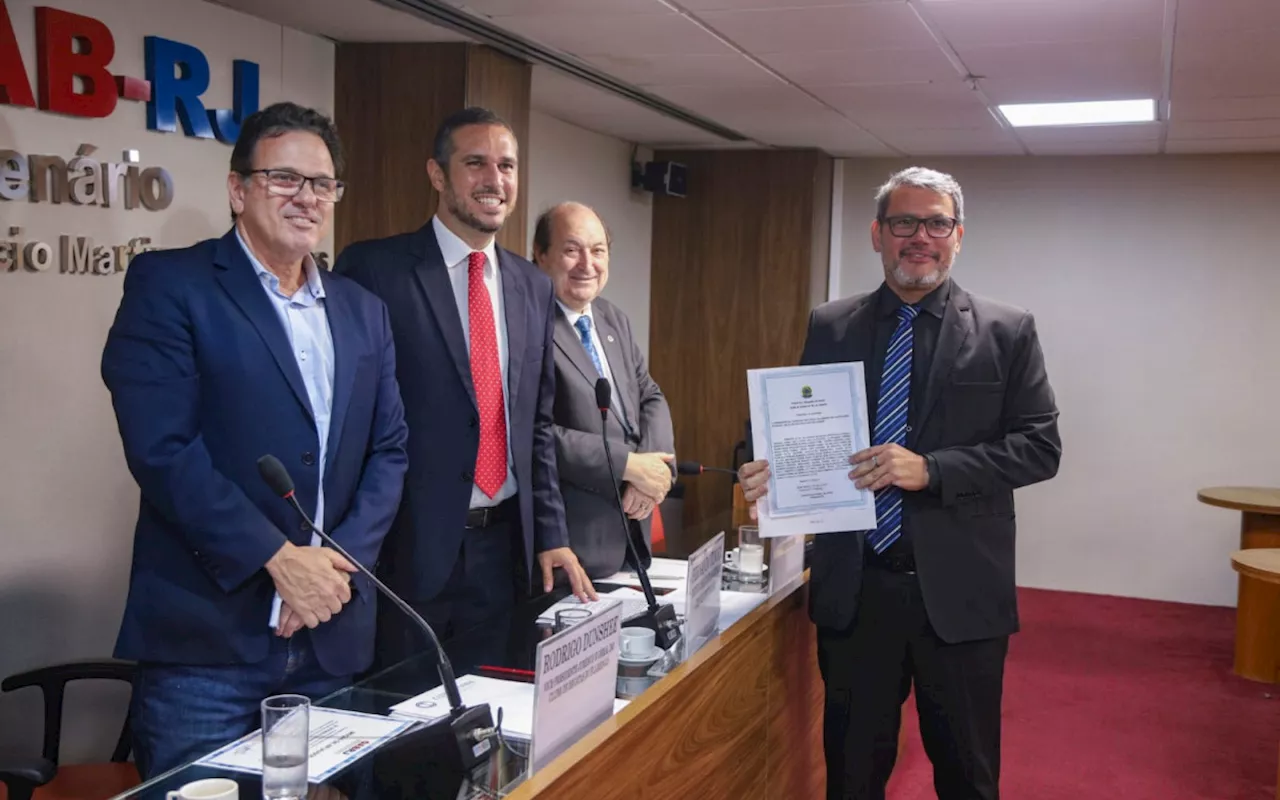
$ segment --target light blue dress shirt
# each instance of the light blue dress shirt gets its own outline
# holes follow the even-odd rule
[[[318,526],[324,526],[324,498],[323,479],[327,462],[327,445],[332,409],[334,378],[334,347],[325,307],[325,292],[318,268],[308,255],[303,265],[307,282],[290,297],[281,291],[279,278],[264,267],[249,249],[237,229],[237,239],[258,276],[265,292],[282,325],[304,383],[318,434],[320,479],[317,489],[317,501],[312,518]],[[274,596],[270,621],[272,628],[277,624],[281,601],[278,593]],[[313,532],[312,545],[319,545],[319,539]]]

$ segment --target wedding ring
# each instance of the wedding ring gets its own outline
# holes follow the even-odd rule
[[[878,468],[878,456],[873,456],[872,461],[873,468]]]

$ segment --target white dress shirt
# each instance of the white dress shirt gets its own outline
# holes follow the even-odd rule
[[[473,484],[470,508],[494,506],[516,494],[517,489],[511,445],[510,396],[508,363],[509,359],[508,337],[495,243],[491,240],[482,251],[486,257],[483,281],[488,292],[495,319],[497,347],[502,377],[503,403],[507,432],[507,478],[492,499]],[[461,321],[464,341],[470,354],[470,336],[468,294],[469,257],[473,249],[446,227],[436,215],[433,219],[433,227],[449,276]]]
[[[323,480],[327,464],[327,444],[331,418],[334,383],[334,346],[325,307],[326,295],[318,269],[309,255],[302,264],[306,281],[291,297],[281,291],[279,277],[265,268],[250,250],[237,230],[237,239],[259,278],[262,286],[282,325],[303,380],[318,434],[320,480],[317,486],[317,502],[312,517],[317,526],[324,526],[325,502]],[[279,594],[275,592],[269,620],[271,628],[277,625],[282,602]],[[312,532],[310,545],[317,546],[321,543],[318,536]]]

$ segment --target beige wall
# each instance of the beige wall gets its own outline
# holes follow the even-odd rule
[[[1280,382],[1276,348],[1280,341],[1280,277],[1270,223],[1280,156],[1184,157],[918,159],[918,163],[955,174],[965,190],[967,233],[953,275],[963,287],[1034,311],[1061,414],[1064,457],[1056,480],[1017,492],[1019,527],[1018,580],[1022,585],[1233,606],[1236,582],[1227,556],[1238,544],[1238,514],[1197,504],[1196,489],[1219,484],[1280,485],[1280,430],[1275,421]],[[876,288],[883,276],[867,232],[876,188],[901,162],[849,160],[844,163],[843,223],[839,287],[841,297]]]
[[[528,154],[529,167],[523,178],[529,204],[529,240],[531,244],[537,216],[556,203],[572,200],[592,206],[607,222],[612,238],[609,281],[602,295],[620,307],[629,317],[640,349],[647,355],[649,338],[650,261],[652,224],[652,199],[650,194],[630,189],[630,167],[633,144],[580,128],[535,110],[531,115]],[[641,149],[640,158],[648,158],[648,151]]]
[[[65,275],[53,272],[0,274],[0,528],[6,547],[0,568],[0,675],[62,659],[110,655],[123,607],[138,493],[124,462],[109,398],[99,376],[100,351],[120,297],[123,275]],[[225,232],[229,224],[225,184],[230,148],[226,144],[146,131],[146,104],[121,101],[111,117],[91,121],[5,106],[0,116],[0,149],[71,157],[82,142],[98,145],[100,157],[117,162],[123,148],[139,149],[143,165],[161,165],[172,173],[177,192],[173,206],[162,212],[0,201],[0,236],[7,239],[10,226],[22,226],[25,237],[56,245],[60,234],[92,235],[98,243],[121,244],[136,236],[149,236],[158,246],[181,246]],[[331,112],[333,97],[333,46],[328,42],[197,0],[52,0],[55,8],[100,18],[112,32],[116,47],[112,73],[144,77],[143,36],[155,34],[199,47],[211,64],[211,87],[203,97],[209,108],[231,107],[231,61],[239,57],[259,63],[261,104],[286,98]],[[90,708],[87,724],[71,724],[62,754],[69,759],[104,758],[119,726],[121,693],[92,688],[71,697]],[[39,750],[36,693],[0,697],[0,745]],[[34,0],[6,0],[26,66],[35,81]],[[86,706],[70,705],[77,716]]]

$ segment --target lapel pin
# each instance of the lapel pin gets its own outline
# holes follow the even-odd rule
[[[611,335],[607,335],[607,339],[610,343],[614,342],[614,337]]]

